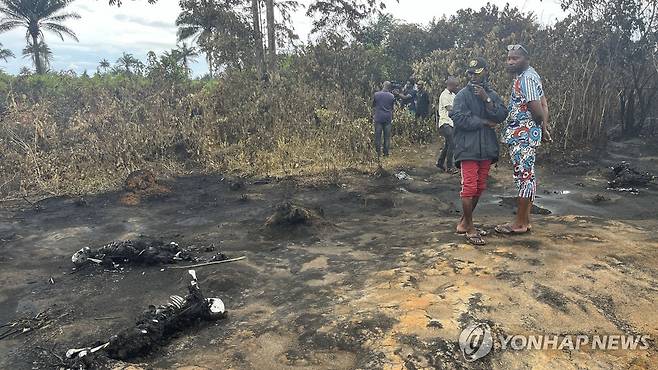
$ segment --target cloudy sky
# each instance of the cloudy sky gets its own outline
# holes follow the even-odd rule
[[[104,58],[113,63],[125,51],[145,60],[147,51],[152,50],[158,53],[176,47],[176,33],[175,20],[179,12],[178,0],[159,0],[156,5],[148,5],[146,0],[125,0],[121,8],[109,7],[106,0],[77,0],[70,6],[71,10],[81,15],[81,19],[68,21],[67,25],[75,31],[79,38],[79,43],[69,39],[62,41],[52,34],[46,34],[46,41],[54,52],[52,68],[56,70],[71,69],[80,72],[86,70],[95,71],[99,60]],[[426,23],[435,18],[452,14],[460,8],[478,8],[485,5],[488,1],[462,0],[457,2],[432,0],[399,0],[399,4],[393,0],[388,0],[388,10],[398,18],[407,22]],[[557,0],[489,0],[489,2],[502,6],[508,2],[526,11],[533,11],[541,23],[550,24],[564,16]],[[7,63],[0,61],[0,67],[10,73],[17,73],[22,66],[31,66],[29,60],[22,57],[21,52],[25,45],[25,31],[21,29],[0,34],[0,43],[18,56]],[[302,40],[306,40],[311,27],[310,20],[304,16],[304,10],[300,10],[294,17],[295,27]],[[201,57],[199,62],[192,66],[196,75],[205,73],[206,66]],[[299,0],[303,4],[307,4],[312,0]]]

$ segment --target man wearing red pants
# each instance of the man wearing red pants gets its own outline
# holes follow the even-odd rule
[[[475,227],[473,221],[473,213],[480,197],[486,188],[490,166],[499,159],[499,148],[498,139],[494,128],[507,119],[508,111],[502,100],[497,93],[490,88],[488,81],[488,71],[486,62],[482,57],[470,61],[467,71],[471,82],[456,95],[450,116],[454,123],[455,161],[457,167],[461,168],[462,188],[460,194],[462,201],[463,215],[457,227],[457,232],[465,235],[468,242],[474,245],[482,245],[487,244],[481,234]]]

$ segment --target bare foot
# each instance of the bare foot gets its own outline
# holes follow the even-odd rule
[[[456,228],[456,233],[461,234],[463,234],[467,232],[468,230],[468,228],[463,225],[463,216],[462,216]]]

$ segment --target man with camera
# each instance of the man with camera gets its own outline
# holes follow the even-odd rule
[[[417,87],[415,98],[416,99],[415,106],[416,111],[415,114],[416,119],[421,119],[425,120],[429,117],[431,108],[431,102],[429,94],[425,87],[424,81],[418,81],[416,85]]]
[[[454,125],[454,132],[455,148],[454,157],[457,167],[461,168],[461,179],[462,187],[460,195],[462,201],[463,215],[456,229],[457,233],[464,234],[468,242],[477,246],[487,244],[483,238],[483,232],[476,229],[473,222],[473,213],[481,196],[486,188],[490,166],[499,159],[499,145],[497,135],[494,128],[506,119],[508,111],[499,95],[489,87],[487,62],[482,58],[477,58],[469,62],[467,72],[471,81],[455,97],[453,108],[449,115]]]
[[[411,115],[416,115],[416,94],[417,94],[415,77],[410,77],[407,81],[402,90],[397,96],[401,99],[402,107],[407,109]]]

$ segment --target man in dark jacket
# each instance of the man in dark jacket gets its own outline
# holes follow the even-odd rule
[[[462,200],[463,214],[461,221],[457,226],[457,232],[465,235],[468,242],[474,245],[482,245],[486,244],[481,234],[474,226],[472,216],[480,197],[486,188],[488,175],[491,164],[495,163],[499,157],[499,148],[498,139],[494,128],[506,119],[508,111],[499,95],[489,87],[487,63],[483,58],[477,58],[469,62],[468,73],[470,80],[469,84],[456,95],[450,116],[454,124],[454,138],[455,146],[454,157],[456,165],[461,168],[462,186],[460,196]]]
[[[373,117],[375,129],[375,145],[378,157],[378,159],[382,152],[382,134],[383,136],[383,155],[388,157],[390,148],[391,130],[395,97],[390,91],[392,86],[389,81],[385,81],[382,86],[382,90],[375,93],[372,104],[374,112],[373,113]]]
[[[415,106],[416,108],[416,119],[426,119],[429,117],[431,108],[431,102],[429,94],[425,89],[425,85],[423,81],[417,81],[417,89]]]
[[[404,87],[399,97],[401,99],[402,107],[408,109],[409,113],[415,116],[416,112],[416,94],[417,92],[415,88],[416,84],[415,78],[410,77]]]

